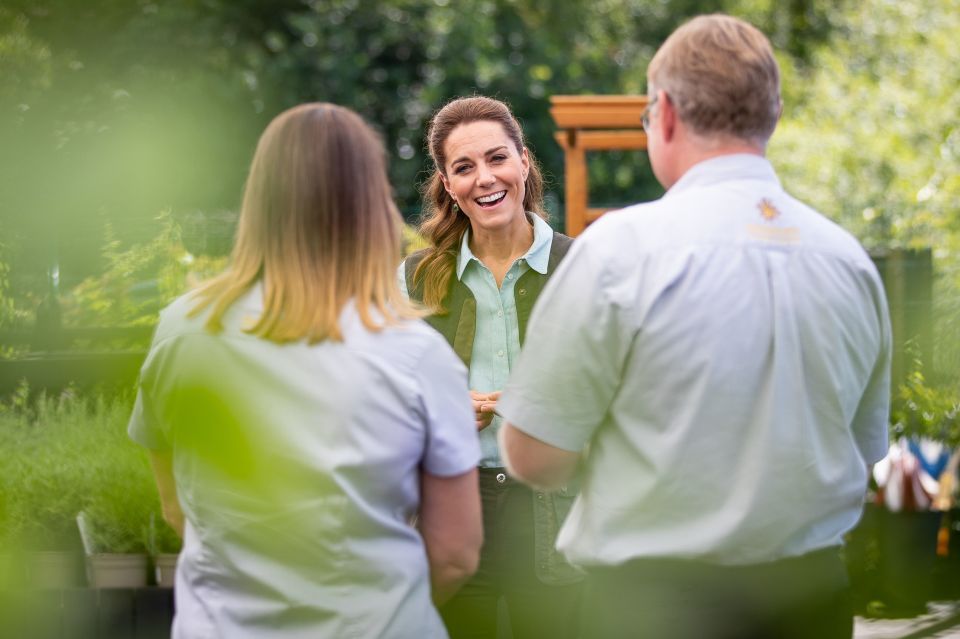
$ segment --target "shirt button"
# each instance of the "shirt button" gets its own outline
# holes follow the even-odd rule
[[[507,279],[511,279],[511,281],[514,277],[515,276],[511,273],[507,274]]]
[[[503,317],[503,311],[501,310],[499,310],[497,314],[498,317]]]
[[[538,492],[537,495],[537,499],[539,500],[543,500],[544,498],[544,494]]]
[[[503,350],[499,350],[497,354],[498,354],[499,357],[503,357],[504,356],[504,352]]]
[[[527,295],[526,294],[526,289],[524,288],[522,288],[518,290],[518,294],[521,296]]]
[[[506,479],[506,475],[503,473],[498,473],[496,476],[496,481],[499,483],[505,483]]]

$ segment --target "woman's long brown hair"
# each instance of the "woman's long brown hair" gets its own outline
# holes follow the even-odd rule
[[[455,268],[456,258],[464,234],[470,225],[467,216],[454,208],[454,202],[444,186],[442,178],[446,160],[444,145],[451,132],[460,125],[481,121],[499,122],[520,154],[525,146],[521,128],[505,103],[488,97],[474,96],[455,99],[444,106],[433,116],[427,135],[429,152],[434,164],[434,172],[421,188],[425,209],[425,215],[420,225],[420,232],[431,244],[414,272],[414,285],[423,284],[423,303],[431,312],[441,314],[448,311],[441,306]],[[536,161],[530,153],[530,168],[525,182],[524,209],[547,219],[547,215],[543,205],[543,179]]]
[[[338,321],[342,308],[351,298],[363,323],[370,331],[418,314],[400,293],[396,285],[395,265],[400,261],[401,218],[395,206],[386,172],[386,156],[380,137],[354,112],[331,103],[310,103],[287,110],[272,121],[259,140],[245,188],[235,245],[228,269],[198,290],[192,316],[213,307],[205,326],[214,333],[222,330],[223,317],[233,303],[258,281],[263,281],[263,313],[246,331],[274,342],[340,340],[343,336]]]

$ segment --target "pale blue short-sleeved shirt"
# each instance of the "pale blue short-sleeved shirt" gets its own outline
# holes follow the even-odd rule
[[[528,251],[511,265],[499,288],[491,271],[469,249],[470,232],[469,228],[462,239],[456,266],[456,275],[470,290],[476,301],[477,319],[468,375],[470,389],[480,392],[492,392],[502,390],[506,384],[512,367],[520,352],[520,336],[515,300],[515,283],[530,268],[541,274],[547,273],[553,233],[549,224],[537,215],[529,214],[534,228],[534,239]],[[496,436],[504,420],[496,414],[488,427],[479,432],[481,451],[480,467],[503,467]],[[404,263],[398,268],[398,279],[402,291],[407,294]]]
[[[276,344],[241,330],[262,313],[262,288],[258,285],[229,308],[222,333],[213,336],[202,327],[207,315],[187,317],[193,301],[183,297],[163,311],[154,341],[141,373],[140,388],[128,431],[134,440],[153,450],[172,450],[177,491],[188,523],[177,572],[174,638],[187,638],[446,637],[446,631],[431,601],[429,570],[421,535],[409,524],[419,508],[421,470],[439,476],[455,476],[475,468],[479,454],[464,367],[442,337],[420,319],[372,332],[363,327],[351,303],[341,313],[342,342]]]
[[[695,165],[659,200],[602,216],[578,239],[542,293],[532,315],[525,347],[497,409],[506,420],[531,436],[561,449],[580,452],[589,443],[581,492],[558,538],[558,546],[573,563],[614,566],[635,558],[668,557],[732,564],[767,562],[839,544],[861,515],[868,465],[886,454],[891,336],[883,285],[868,255],[848,232],[785,193],[767,160],[753,155],[726,155]]]

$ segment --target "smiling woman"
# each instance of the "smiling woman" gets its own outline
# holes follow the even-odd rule
[[[571,239],[551,231],[542,209],[542,181],[536,162],[524,144],[519,125],[504,103],[484,97],[455,99],[437,112],[430,125],[429,147],[436,169],[422,191],[429,211],[421,230],[432,246],[411,255],[399,269],[400,284],[414,300],[424,303],[434,314],[426,320],[444,336],[469,368],[469,382],[481,448],[480,482],[485,540],[478,572],[440,612],[452,638],[496,636],[498,600],[506,600],[514,639],[569,636],[576,631],[580,576],[554,549],[555,535],[571,503],[574,492],[564,490],[555,494],[534,492],[507,476],[496,440],[501,421],[494,413],[501,389],[519,352],[529,315],[540,290],[566,252]]]

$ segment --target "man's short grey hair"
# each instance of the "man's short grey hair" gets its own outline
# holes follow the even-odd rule
[[[781,107],[779,70],[770,42],[762,32],[743,20],[722,14],[698,16],[675,30],[658,50],[648,68],[648,82],[651,93],[655,90],[665,91],[681,119],[697,133],[706,136],[725,134],[756,143],[764,143],[772,134],[780,114]]]

